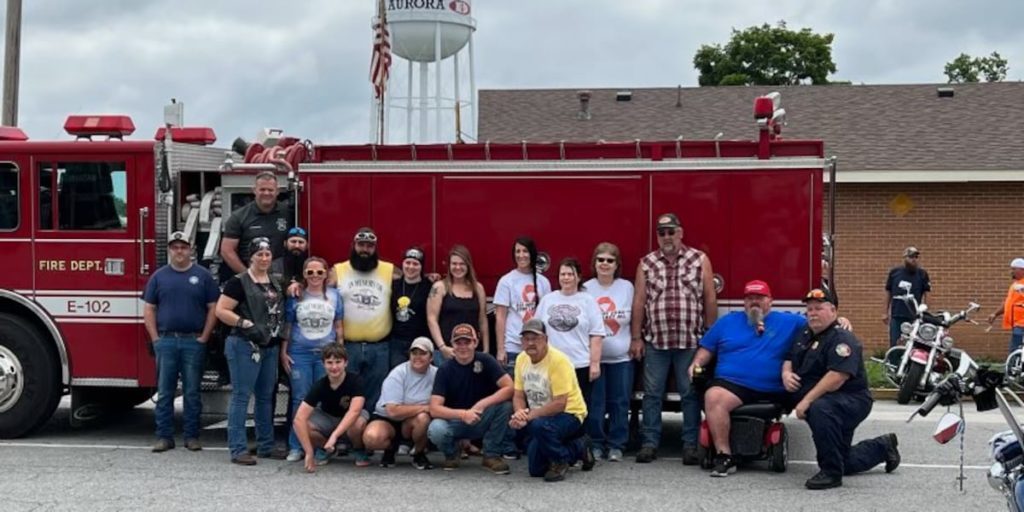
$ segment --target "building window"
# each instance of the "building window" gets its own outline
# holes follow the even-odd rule
[[[8,231],[16,229],[19,224],[19,183],[18,168],[12,163],[4,162],[0,164],[0,230]]]
[[[127,190],[125,164],[121,162],[59,162],[55,164],[45,163],[39,165],[39,183],[40,229],[110,231],[124,230],[127,225]],[[55,203],[53,190],[57,190]],[[54,228],[54,218],[58,220]]]

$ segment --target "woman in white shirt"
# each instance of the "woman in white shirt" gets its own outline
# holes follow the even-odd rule
[[[500,278],[494,296],[496,331],[496,358],[509,374],[513,374],[516,356],[521,352],[520,334],[523,324],[534,316],[539,302],[544,295],[551,292],[551,285],[548,279],[537,271],[538,252],[534,241],[526,236],[515,239],[513,247],[513,260],[516,267]]]
[[[601,371],[600,365],[602,348],[602,340],[606,332],[601,312],[595,299],[582,291],[581,274],[581,264],[574,258],[565,258],[559,265],[559,291],[544,295],[538,307],[538,317],[546,324],[548,340],[551,345],[569,357],[575,367],[577,379],[585,400],[589,404],[592,382],[600,377]]]
[[[635,286],[629,281],[621,278],[621,256],[618,246],[605,242],[597,245],[592,256],[592,270],[595,276],[584,284],[584,291],[595,298],[601,310],[607,332],[602,344],[600,377],[593,382],[586,426],[592,440],[595,459],[607,455],[608,461],[620,462],[628,438],[628,413],[633,380],[633,364],[629,357],[631,312]],[[604,418],[607,412],[608,425],[606,430]]]

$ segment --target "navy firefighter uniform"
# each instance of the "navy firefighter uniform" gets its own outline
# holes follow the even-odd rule
[[[852,446],[854,430],[870,413],[873,400],[869,392],[862,355],[862,345],[852,332],[838,327],[839,322],[835,321],[824,330],[816,335],[809,326],[799,335],[787,357],[792,364],[792,369],[800,378],[800,388],[793,404],[798,403],[830,371],[840,372],[850,376],[839,389],[822,395],[810,404],[806,413],[806,420],[811,430],[818,464],[825,485],[814,487],[808,482],[809,488],[827,488],[841,485],[842,476],[863,472],[885,462],[887,472],[891,472],[898,463],[895,436],[890,434],[862,441]]]

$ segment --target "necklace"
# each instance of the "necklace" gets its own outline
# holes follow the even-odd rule
[[[402,294],[397,300],[397,310],[395,313],[395,319],[400,322],[407,322],[415,312],[410,309],[411,301],[410,295],[406,293],[406,285],[408,284],[403,277],[402,280]],[[422,281],[422,279],[415,284],[412,291],[412,295],[415,295]]]

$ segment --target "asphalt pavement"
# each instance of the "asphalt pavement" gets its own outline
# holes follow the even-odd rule
[[[959,440],[940,446],[930,438],[941,411],[906,425],[905,421],[913,407],[878,401],[870,418],[858,430],[856,439],[897,432],[904,463],[891,475],[879,467],[863,475],[845,477],[843,488],[824,491],[806,491],[802,483],[817,471],[807,424],[789,417],[785,421],[791,433],[789,470],[780,474],[769,471],[765,463],[752,463],[727,478],[713,479],[702,469],[681,465],[680,415],[665,413],[665,430],[659,459],[650,464],[635,464],[630,457],[619,463],[601,461],[593,472],[571,471],[563,483],[547,483],[527,476],[525,460],[511,462],[511,475],[494,476],[480,467],[480,458],[470,458],[455,472],[414,470],[401,455],[395,468],[356,468],[350,458],[336,459],[311,476],[299,464],[261,459],[256,467],[242,467],[228,463],[225,430],[216,427],[203,431],[204,451],[187,452],[179,435],[178,448],[163,454],[149,453],[154,423],[151,403],[80,429],[68,426],[69,409],[66,399],[52,420],[30,438],[0,441],[0,509],[4,512],[47,510],[217,510],[335,510],[358,511],[399,510],[497,510],[606,510],[793,511],[812,510],[957,511],[1006,510],[1001,497],[988,486],[984,475],[989,465],[986,442],[992,434],[1007,429],[999,413],[967,410],[964,493],[958,490]],[[438,464],[442,456],[433,452],[431,459]]]

